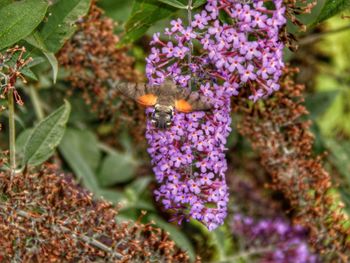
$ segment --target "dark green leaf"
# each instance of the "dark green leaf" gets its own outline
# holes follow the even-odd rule
[[[130,3],[132,1],[128,0],[120,0],[116,1],[104,0],[99,0],[98,4],[106,13],[106,14],[114,20],[121,23],[125,22],[128,18],[131,12],[132,6]]]
[[[25,145],[24,154],[24,163],[30,165],[36,165],[40,164],[50,158],[54,152],[55,147],[59,144],[63,136],[65,131],[65,127],[69,117],[71,107],[67,100],[63,106],[62,106],[36,125],[28,139]]]
[[[339,91],[337,90],[332,90],[330,91],[325,91],[319,92],[312,94],[307,95],[306,99],[305,100],[305,105],[308,110],[310,113],[310,118],[315,119],[320,116],[327,111],[328,108],[333,102],[339,93]]]
[[[48,11],[49,14],[47,22],[44,23],[42,28],[40,31],[40,35],[48,50],[55,53],[62,47],[66,40],[68,40],[76,30],[76,26],[75,23],[88,12],[90,5],[90,0],[60,0],[50,7]]]
[[[40,62],[39,59],[38,59],[34,57],[32,62],[28,63],[25,67],[23,67],[20,71],[24,76],[34,80],[37,80],[37,76],[34,74],[30,68],[34,66],[35,64]],[[13,67],[18,59],[20,54],[19,52],[18,52],[14,54],[8,63],[8,65],[9,65]],[[25,54],[26,56],[26,53]]]
[[[38,79],[35,73],[28,67],[24,67],[21,71],[21,72],[24,76],[36,81],[38,80]]]
[[[101,186],[111,186],[118,183],[123,183],[128,181],[135,176],[135,170],[137,166],[137,162],[136,161],[131,154],[118,152],[114,152],[114,153],[107,156],[104,160],[100,171],[98,174],[98,181]]]
[[[176,0],[157,0],[160,2],[167,4],[176,8],[183,9],[187,9],[188,7],[182,3]]]
[[[321,22],[341,12],[350,7],[350,0],[326,0],[324,5],[314,24],[316,24]]]
[[[232,19],[224,10],[220,10],[219,13],[219,20],[223,23],[230,24],[232,23]]]
[[[82,181],[83,185],[87,187],[91,191],[95,193],[99,192],[98,184],[94,173],[89,163],[89,160],[86,159],[86,155],[81,153],[81,139],[80,137],[81,133],[79,130],[71,129],[67,129],[67,130],[59,146],[59,149],[63,156],[65,160],[74,172],[78,179]],[[84,141],[88,144],[90,142]]]
[[[40,36],[37,32],[34,32],[32,35],[28,36],[25,40],[31,45],[39,49],[46,57],[52,68],[53,76],[53,83],[56,83],[57,76],[58,70],[58,62],[53,52],[49,52],[47,49]]]
[[[156,0],[135,0],[133,7],[132,12],[125,26],[126,33],[122,40],[120,44],[126,44],[134,41],[138,39],[147,32],[150,26],[154,25],[158,21],[162,19],[167,18],[172,14],[178,10],[171,6],[165,4],[161,4]]]
[[[170,237],[182,250],[187,251],[188,254],[192,262],[193,260],[194,262],[196,255],[192,244],[185,234],[172,224],[168,223],[156,215],[153,214],[149,216],[151,220],[155,221],[156,225],[164,230],[169,233]]]
[[[45,0],[23,0],[25,1],[15,2],[7,5],[0,9],[0,16],[1,20],[0,27],[0,49],[10,46],[29,35],[40,23],[44,18],[48,5]]]
[[[202,6],[202,5],[207,3],[207,0],[198,0],[194,2],[193,7],[193,8],[197,8],[201,6]]]
[[[12,0],[0,0],[0,9],[13,2]]]

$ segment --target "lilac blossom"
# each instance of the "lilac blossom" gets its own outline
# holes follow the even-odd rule
[[[155,192],[156,199],[163,204],[165,208],[173,211],[174,219],[180,223],[191,218],[199,220],[211,230],[222,224],[226,216],[228,197],[225,175],[227,168],[225,157],[225,145],[231,129],[230,104],[231,96],[237,96],[242,89],[247,90],[249,99],[256,101],[279,89],[278,80],[281,74],[283,65],[282,56],[283,45],[278,39],[279,31],[286,21],[284,17],[285,9],[282,5],[282,0],[273,0],[274,9],[268,9],[265,5],[266,1],[255,1],[250,4],[242,4],[238,1],[218,0],[208,0],[204,10],[195,15],[188,26],[180,19],[173,20],[165,31],[166,41],[161,40],[159,32],[153,35],[151,53],[147,59],[146,73],[151,85],[159,85],[167,78],[172,78],[180,88],[187,88],[191,86],[203,94],[213,106],[211,113],[195,112],[187,114],[176,112],[173,121],[173,126],[166,130],[158,130],[148,122],[147,126],[146,137],[150,145],[148,151],[152,159],[156,178],[160,186]],[[231,20],[227,25],[218,19],[219,12],[226,12]],[[199,54],[193,54],[190,43],[200,44],[201,49]],[[148,109],[148,114],[153,110]]]
[[[304,262],[313,263],[320,262],[317,257],[317,256],[310,252],[306,241],[307,239],[307,230],[299,226],[292,226],[284,220],[280,219],[265,219],[255,220],[249,217],[245,217],[241,215],[235,215],[231,224],[232,234],[239,239],[241,245],[240,250],[244,249],[243,255],[250,256],[250,260],[253,258],[259,259],[258,262],[283,263],[306,263]],[[247,251],[251,251],[251,253],[247,253]]]

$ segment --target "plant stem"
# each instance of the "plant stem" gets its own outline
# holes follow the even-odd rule
[[[348,30],[350,30],[350,25],[347,25],[345,26],[327,31],[314,34],[312,34],[300,39],[298,42],[299,45],[305,45],[310,44],[314,42],[319,40],[327,35],[339,33]]]
[[[188,86],[188,88],[191,92],[192,88],[192,71],[190,67],[192,62],[192,58],[193,46],[192,39],[190,38],[189,42],[188,46],[189,45],[188,63],[189,68],[191,77],[190,78]],[[187,8],[188,14],[188,25],[192,30],[192,24],[191,26],[192,20],[192,0],[188,0],[188,10]]]
[[[9,140],[10,160],[10,165],[11,175],[14,175],[16,170],[16,156],[15,137],[15,122],[14,103],[14,97],[13,93],[14,89],[10,88],[8,92],[8,102],[9,122]]]
[[[29,88],[30,95],[33,106],[37,117],[39,121],[43,119],[44,117],[44,113],[42,109],[40,99],[38,95],[38,93],[35,87],[31,85]]]

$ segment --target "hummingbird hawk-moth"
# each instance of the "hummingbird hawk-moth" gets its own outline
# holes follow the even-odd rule
[[[175,108],[179,112],[187,113],[195,111],[201,111],[210,110],[212,106],[207,98],[196,91],[191,91],[186,88],[180,88],[170,79],[166,79],[163,84],[156,86],[149,85],[145,83],[131,83],[120,81],[112,82],[111,80],[109,83],[112,88],[117,88],[121,93],[130,98],[133,99],[140,104],[146,107],[154,107],[154,111],[151,116],[151,121],[157,128],[164,129],[171,126]]]

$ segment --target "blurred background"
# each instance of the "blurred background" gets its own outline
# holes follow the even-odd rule
[[[121,206],[116,221],[137,220],[143,210],[148,212],[142,220],[146,222],[153,220],[157,226],[167,231],[178,247],[187,251],[192,261],[199,255],[203,262],[317,262],[318,255],[306,242],[309,230],[298,226],[293,220],[293,206],[278,187],[273,187],[272,177],[261,164],[261,155],[251,147],[251,141],[241,134],[237,127],[242,123],[243,113],[236,110],[232,115],[232,132],[229,138],[226,152],[229,168],[226,177],[230,190],[229,215],[225,225],[211,232],[198,222],[192,221],[180,225],[169,222],[170,214],[162,209],[152,195],[156,185],[144,135],[145,119],[144,109],[117,93],[109,92],[104,82],[114,74],[123,79],[135,81],[145,81],[145,59],[149,52],[149,42],[154,32],[162,32],[174,17],[184,17],[188,14],[182,10],[166,7],[157,11],[153,9],[154,1],[102,0],[94,4],[86,18],[81,18],[74,34],[57,54],[58,64],[58,75],[56,83],[52,84],[52,68],[41,52],[32,47],[28,55],[32,56],[35,62],[28,72],[24,72],[29,81],[27,86],[19,89],[24,105],[16,108],[17,146],[18,159],[23,158],[23,146],[35,124],[61,105],[64,98],[68,99],[73,109],[70,116],[65,134],[56,152],[50,160],[68,174],[73,175],[79,183],[98,196]],[[300,68],[300,72],[294,78],[295,82],[305,85],[303,99],[309,115],[302,116],[303,120],[312,120],[311,129],[314,139],[312,154],[322,156],[322,163],[331,176],[334,194],[342,205],[346,214],[349,212],[350,196],[350,11],[343,11],[320,23],[314,24],[325,4],[324,0],[318,1],[311,14],[303,15],[299,18],[307,27],[304,32],[290,22],[287,31],[294,34],[298,47],[295,52],[285,48],[285,63],[291,66]],[[281,261],[269,258],[278,247],[282,247],[281,251],[291,257],[305,249],[312,257],[303,259],[299,256],[300,261],[288,261],[285,256]],[[2,128],[0,135],[0,150],[8,150],[7,115],[5,111],[0,117]],[[287,238],[297,240],[296,247],[283,249],[284,245],[289,242]],[[142,26],[137,26],[134,21],[143,21]],[[4,106],[6,101],[0,100]]]

